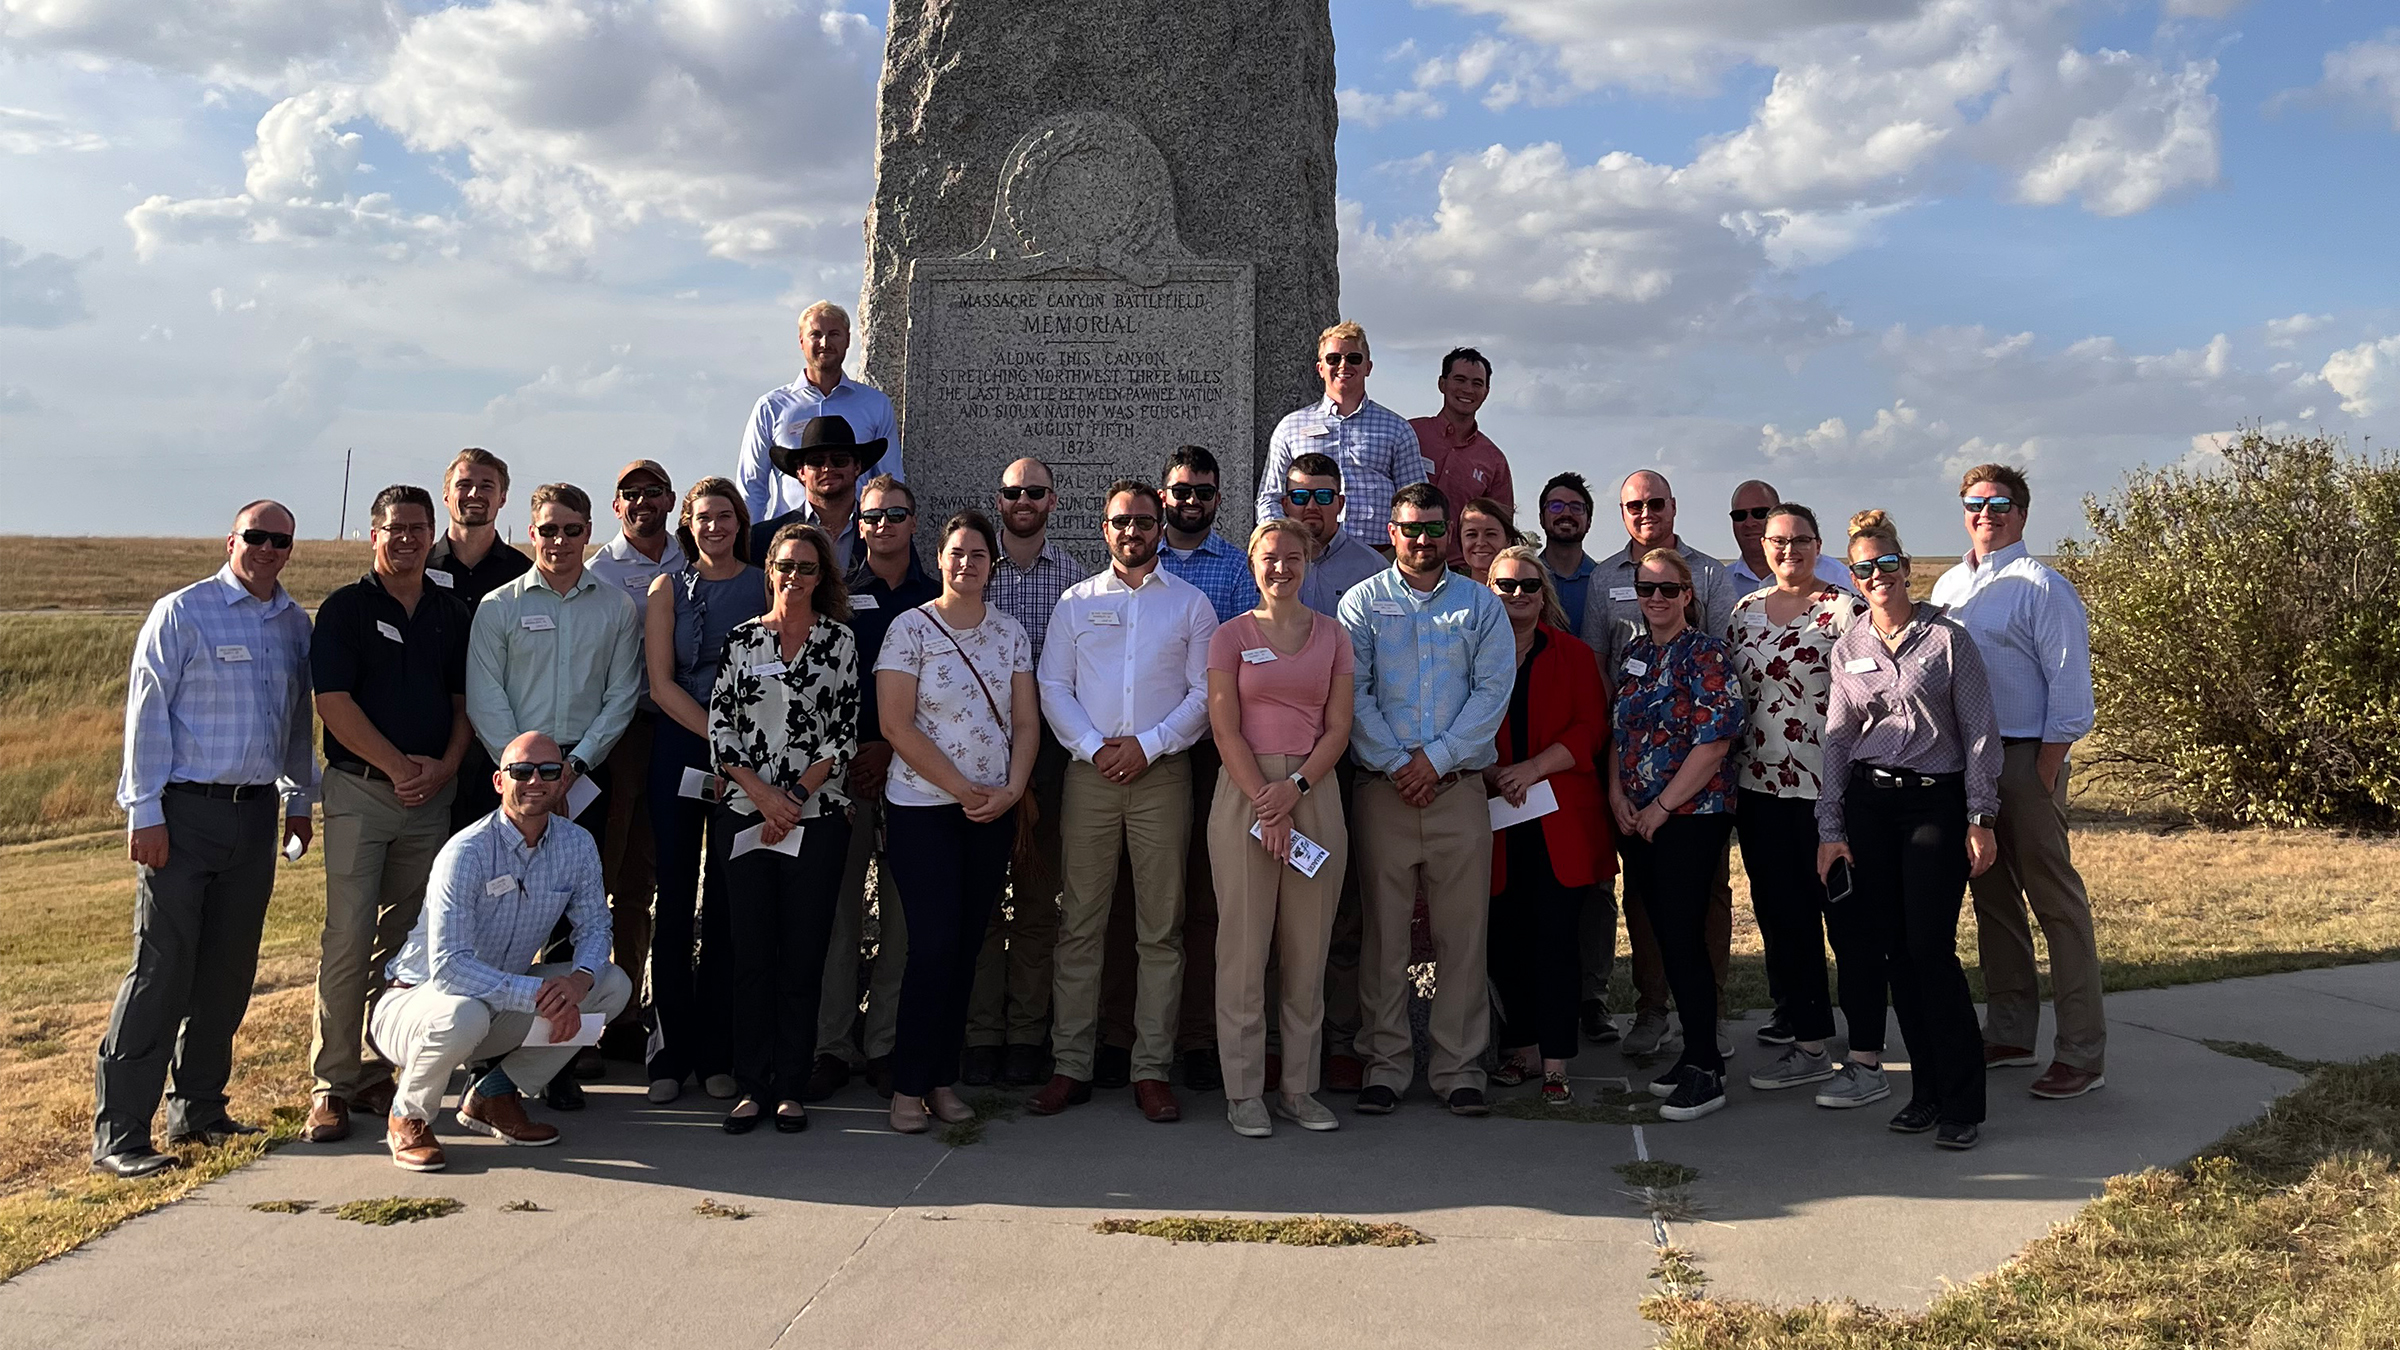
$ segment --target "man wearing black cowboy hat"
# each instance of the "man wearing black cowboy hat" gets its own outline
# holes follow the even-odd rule
[[[893,403],[878,389],[848,377],[843,370],[852,340],[850,315],[838,305],[820,299],[799,314],[798,341],[805,366],[791,383],[770,390],[758,399],[743,427],[735,477],[753,522],[796,509],[802,501],[799,481],[777,470],[770,457],[776,427],[786,420],[801,421],[816,415],[839,415],[848,421],[855,435],[864,438],[884,437],[892,443],[877,471],[907,481]]]
[[[751,557],[763,558],[777,530],[790,523],[816,524],[832,537],[845,569],[855,567],[866,553],[856,523],[856,484],[882,457],[889,443],[884,437],[858,443],[849,420],[835,414],[802,418],[789,416],[775,427],[770,453],[775,469],[800,481],[805,495],[799,507],[754,525],[750,542]]]

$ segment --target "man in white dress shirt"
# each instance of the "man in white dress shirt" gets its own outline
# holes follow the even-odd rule
[[[1135,883],[1137,978],[1132,1074],[1138,1103],[1148,1120],[1178,1120],[1181,1112],[1167,1081],[1174,1045],[1183,969],[1181,941],[1185,860],[1192,826],[1188,750],[1207,729],[1206,688],[1207,648],[1219,621],[1205,594],[1157,565],[1164,510],[1155,487],[1121,479],[1109,491],[1103,520],[1111,567],[1065,590],[1053,611],[1037,668],[1045,718],[1072,758],[1062,793],[1062,917],[1055,953],[1052,1079],[1030,1103],[1034,1113],[1050,1115],[1089,1098],[1107,920],[1121,851],[1129,852]]]
[[[745,425],[738,454],[736,479],[754,523],[799,509],[805,500],[800,482],[777,469],[771,458],[776,426],[787,418],[798,424],[821,414],[846,418],[860,442],[889,440],[889,451],[874,469],[906,482],[893,405],[881,390],[848,378],[842,370],[851,342],[852,321],[845,310],[829,301],[817,301],[801,313],[798,334],[805,367],[799,378],[760,397]]]

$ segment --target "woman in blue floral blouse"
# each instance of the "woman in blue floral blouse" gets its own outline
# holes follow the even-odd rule
[[[772,608],[729,631],[710,707],[710,742],[716,765],[732,784],[711,831],[729,840],[726,870],[733,958],[733,1060],[741,1097],[723,1123],[728,1134],[751,1132],[771,1099],[777,1131],[793,1134],[807,1127],[803,1096],[813,1063],[816,1017],[836,897],[848,850],[851,807],[843,789],[845,768],[855,752],[860,688],[848,598],[831,540],[815,526],[794,523],[777,531],[769,545],[765,576]]]
[[[1628,888],[1643,894],[1684,1033],[1684,1049],[1674,1066],[1650,1085],[1652,1093],[1667,1098],[1660,1115],[1667,1120],[1693,1120],[1724,1106],[1723,1061],[1716,1038],[1717,990],[1705,936],[1708,881],[1733,827],[1734,777],[1728,756],[1747,725],[1741,687],[1724,640],[1698,628],[1699,611],[1689,566],[1675,550],[1661,547],[1642,556],[1634,586],[1646,628],[1626,647],[1620,668],[1605,674],[1614,687],[1617,764],[1609,795],[1629,880],[1638,874],[1642,883]]]

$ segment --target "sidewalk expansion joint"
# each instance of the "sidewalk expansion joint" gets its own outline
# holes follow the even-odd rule
[[[867,1232],[835,1268],[826,1275],[769,1345],[769,1350],[785,1341],[810,1309],[859,1256],[875,1238],[901,1211],[910,1207],[916,1195],[956,1150],[946,1147],[942,1153],[902,1200],[893,1205],[876,1225]]]

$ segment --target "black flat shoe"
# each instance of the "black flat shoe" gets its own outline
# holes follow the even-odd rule
[[[795,1103],[784,1103],[795,1109],[788,1112],[780,1106],[774,1114],[774,1126],[777,1132],[787,1134],[796,1134],[805,1131],[808,1126],[808,1118],[804,1108]]]
[[[167,1142],[172,1148],[194,1145],[216,1146],[234,1138],[264,1134],[262,1127],[225,1118],[205,1126],[169,1135]]]
[[[1185,1052],[1180,1058],[1186,1087],[1195,1092],[1217,1091],[1223,1087],[1223,1078],[1220,1058],[1216,1048],[1201,1048]]]
[[[141,1148],[112,1155],[92,1161],[91,1171],[129,1180],[144,1177],[181,1165],[179,1158],[147,1148]]]
[[[1012,1044],[1005,1047],[1002,1081],[1013,1086],[1039,1086],[1046,1082],[1050,1074],[1049,1059],[1041,1046],[1029,1044]]]
[[[765,1116],[763,1110],[754,1110],[748,1114],[729,1113],[722,1121],[722,1128],[725,1133],[732,1135],[744,1135],[753,1131]],[[757,1103],[746,1099],[742,1104],[756,1107]]]
[[[1378,1085],[1370,1085],[1361,1090],[1353,1106],[1355,1113],[1374,1115],[1391,1114],[1399,1104],[1397,1094],[1390,1088]]]
[[[1912,1102],[1888,1121],[1887,1127],[1895,1132],[1917,1134],[1932,1130],[1937,1122],[1935,1108],[1920,1103]]]
[[[1002,1054],[1001,1046],[967,1046],[961,1056],[960,1081],[967,1086],[979,1087],[992,1085],[999,1077]]]
[[[1105,1089],[1122,1089],[1131,1083],[1131,1069],[1130,1048],[1101,1044],[1095,1052],[1091,1082],[1094,1087]]]
[[[580,1083],[564,1073],[554,1077],[544,1090],[543,1099],[546,1106],[556,1111],[579,1111],[586,1107],[586,1095]]]
[[[1938,1147],[1955,1151],[1964,1151],[1972,1148],[1979,1142],[1980,1134],[1979,1125],[1971,1123],[1942,1122],[1938,1127],[1935,1143]]]

